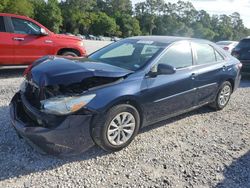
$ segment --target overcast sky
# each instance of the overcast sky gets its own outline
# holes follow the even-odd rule
[[[246,27],[250,28],[250,0],[189,0],[192,3],[197,10],[201,10],[202,9],[206,11],[211,14],[225,14],[229,15],[233,13],[234,12],[239,12],[244,22],[245,26],[248,26]],[[136,4],[134,3],[145,1],[143,0],[132,0],[133,3]],[[179,1],[177,0],[165,0],[165,1],[174,3],[175,2]],[[184,1],[188,1],[188,0],[184,0]]]

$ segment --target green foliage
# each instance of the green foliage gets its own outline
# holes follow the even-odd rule
[[[10,0],[1,0],[0,3],[0,12],[4,12],[9,1]]]
[[[28,0],[1,0],[0,7],[4,13],[5,12],[16,14],[23,15],[31,17],[33,17],[34,13],[33,4]]]
[[[141,29],[144,34],[148,34],[186,36],[193,37],[202,38],[214,41],[223,40],[238,40],[250,34],[248,29],[244,26],[243,22],[238,13],[234,13],[230,16],[224,15],[210,16],[205,10],[198,11],[193,7],[192,3],[184,1],[179,1],[176,3],[166,3],[160,0],[146,0],[146,1],[136,4],[135,9],[135,13],[136,17],[139,21]]]
[[[35,12],[34,10],[35,15],[34,18],[39,22],[47,27],[51,30],[57,33],[60,31],[60,26],[62,26],[62,23],[63,19],[61,14],[61,10],[60,8],[57,0],[47,0],[47,2],[46,2],[42,0],[33,0],[34,8],[35,6]]]
[[[117,27],[116,23],[114,19],[110,17],[106,14],[102,12],[97,12],[99,13],[96,13],[92,21],[93,21],[91,27],[91,31],[96,35],[114,35],[116,32]]]
[[[32,17],[50,29],[55,32],[64,32],[101,35],[111,36],[115,35],[125,37],[137,35],[169,35],[184,36],[208,39],[213,41],[224,40],[238,40],[246,36],[250,35],[250,29],[245,27],[239,13],[234,13],[231,15],[209,15],[205,10],[197,11],[191,3],[187,1],[179,1],[176,3],[165,2],[164,0],[147,0],[136,4],[133,11],[131,0],[0,0],[0,11],[24,15]]]
[[[116,14],[116,22],[119,26],[123,37],[136,36],[141,34],[139,22],[136,18],[132,17],[128,14]]]

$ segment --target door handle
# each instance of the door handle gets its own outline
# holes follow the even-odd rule
[[[20,41],[24,41],[24,38],[20,38],[16,37],[14,38],[13,39],[13,40]]]
[[[196,73],[192,73],[191,75],[191,79],[194,80],[196,75]]]

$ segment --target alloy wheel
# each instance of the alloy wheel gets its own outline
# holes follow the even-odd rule
[[[132,137],[135,130],[136,123],[135,118],[131,113],[127,112],[123,112],[121,113],[120,113],[113,118],[110,123],[107,130],[107,138],[109,142],[113,145],[117,146],[125,144],[128,140]]]
[[[221,106],[225,106],[229,100],[231,92],[231,89],[229,85],[225,85],[221,90],[218,98],[218,102]]]

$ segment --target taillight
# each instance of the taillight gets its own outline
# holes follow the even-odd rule
[[[223,47],[224,50],[228,51],[229,49],[229,47]]]

